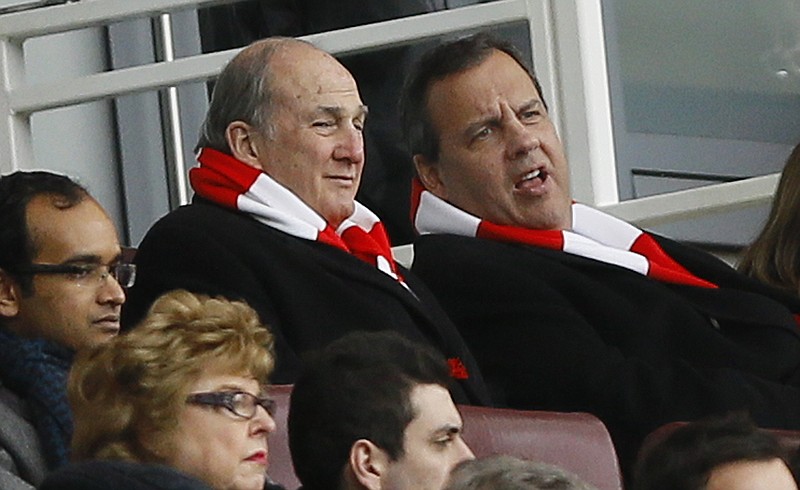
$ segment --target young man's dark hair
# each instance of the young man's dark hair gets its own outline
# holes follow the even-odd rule
[[[522,55],[516,47],[485,32],[480,32],[447,44],[447,49],[434,49],[428,52],[413,68],[405,82],[400,107],[401,118],[405,137],[412,155],[421,154],[433,161],[438,160],[439,146],[439,135],[432,122],[428,107],[428,93],[432,83],[453,74],[462,72],[481,63],[495,51],[499,51],[508,54],[522,67],[531,79],[546,109],[547,105],[539,82],[534,73],[523,59]]]
[[[53,205],[60,209],[67,209],[77,204],[88,196],[86,189],[68,177],[44,171],[20,171],[0,177],[0,268],[15,277],[18,281],[24,294],[30,294],[32,277],[28,275],[15,274],[15,268],[28,265],[35,254],[34,245],[30,237],[26,219],[26,212],[28,204],[34,197],[45,194],[54,196]]]
[[[332,343],[313,357],[294,385],[288,421],[290,448],[295,471],[306,490],[346,488],[343,477],[354,443],[361,439],[369,440],[386,453],[392,462],[405,456],[404,436],[406,428],[418,415],[411,401],[413,389],[420,385],[436,385],[446,388],[450,382],[449,368],[444,358],[428,347],[410,341],[395,333],[387,332],[357,332],[347,335]],[[455,435],[461,430],[456,426]]]
[[[734,413],[723,417],[713,417],[689,423],[674,430],[662,440],[643,450],[636,467],[634,475],[634,490],[705,490],[713,471],[729,464],[743,462],[762,462],[779,461],[783,462],[788,473],[787,453],[774,435],[755,426],[745,414]]]

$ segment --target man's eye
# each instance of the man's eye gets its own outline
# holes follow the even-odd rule
[[[97,266],[89,265],[82,266],[75,266],[72,272],[72,276],[77,279],[81,279],[89,277],[97,268]]]
[[[540,116],[541,116],[541,112],[537,110],[529,110],[531,111],[526,111],[521,114],[520,116],[521,120],[529,120],[534,119]]]
[[[435,444],[439,446],[447,446],[453,442],[454,438],[454,436],[450,435],[443,437],[434,441]]]
[[[326,121],[317,121],[313,123],[314,128],[315,127],[326,128],[330,128],[335,126],[335,122],[334,121],[330,121],[324,120]]]
[[[492,132],[492,128],[486,127],[479,130],[479,131],[475,133],[474,138],[475,140],[479,140],[487,138]]]

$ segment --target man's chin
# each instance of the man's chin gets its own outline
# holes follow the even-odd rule
[[[336,209],[324,215],[326,222],[335,228],[337,228],[347,219],[354,213],[355,207],[354,200],[349,205],[341,206],[337,207]]]
[[[109,327],[102,328],[96,331],[91,340],[93,347],[99,345],[103,344],[118,336],[120,331],[119,326],[115,327],[117,328]]]

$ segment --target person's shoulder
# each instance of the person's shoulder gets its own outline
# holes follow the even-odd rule
[[[0,384],[0,488],[33,488],[31,484],[42,480],[46,472],[46,465],[35,428],[28,417],[27,405],[24,400]]]
[[[139,247],[139,251],[146,250],[152,248],[159,249],[165,246],[164,241],[181,243],[217,236],[220,240],[224,237],[228,238],[239,233],[249,233],[253,231],[248,228],[249,223],[256,223],[252,226],[264,228],[244,214],[235,210],[230,210],[204,200],[195,200],[191,203],[181,206],[158,219],[148,230]],[[166,244],[168,248],[172,245]]]
[[[1,448],[0,451],[0,487],[4,490],[34,490],[34,486],[20,478],[15,472],[9,470],[4,463],[5,463],[5,456],[3,453]]]
[[[3,383],[2,377],[0,377],[0,410],[9,410],[22,417],[26,410],[24,403],[21,397]]]
[[[202,482],[173,468],[157,464],[150,464],[125,461],[95,460],[69,464],[51,473],[38,489],[42,490],[98,490],[112,488],[120,488],[128,490],[211,490],[209,486]]]
[[[209,201],[199,198],[195,198],[191,203],[183,205],[171,211],[162,217],[157,221],[155,226],[165,226],[187,222],[194,222],[199,219],[210,220],[237,220],[247,216],[237,210],[226,209]]]

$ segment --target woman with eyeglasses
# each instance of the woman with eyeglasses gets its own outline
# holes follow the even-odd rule
[[[140,325],[102,347],[77,356],[70,375],[68,392],[75,419],[72,453],[74,460],[120,460],[168,465],[198,479],[215,489],[259,490],[265,487],[268,458],[267,435],[276,428],[272,415],[273,405],[265,390],[274,364],[272,335],[259,321],[256,313],[244,303],[209,297],[178,290],[166,294],[156,301]]]

